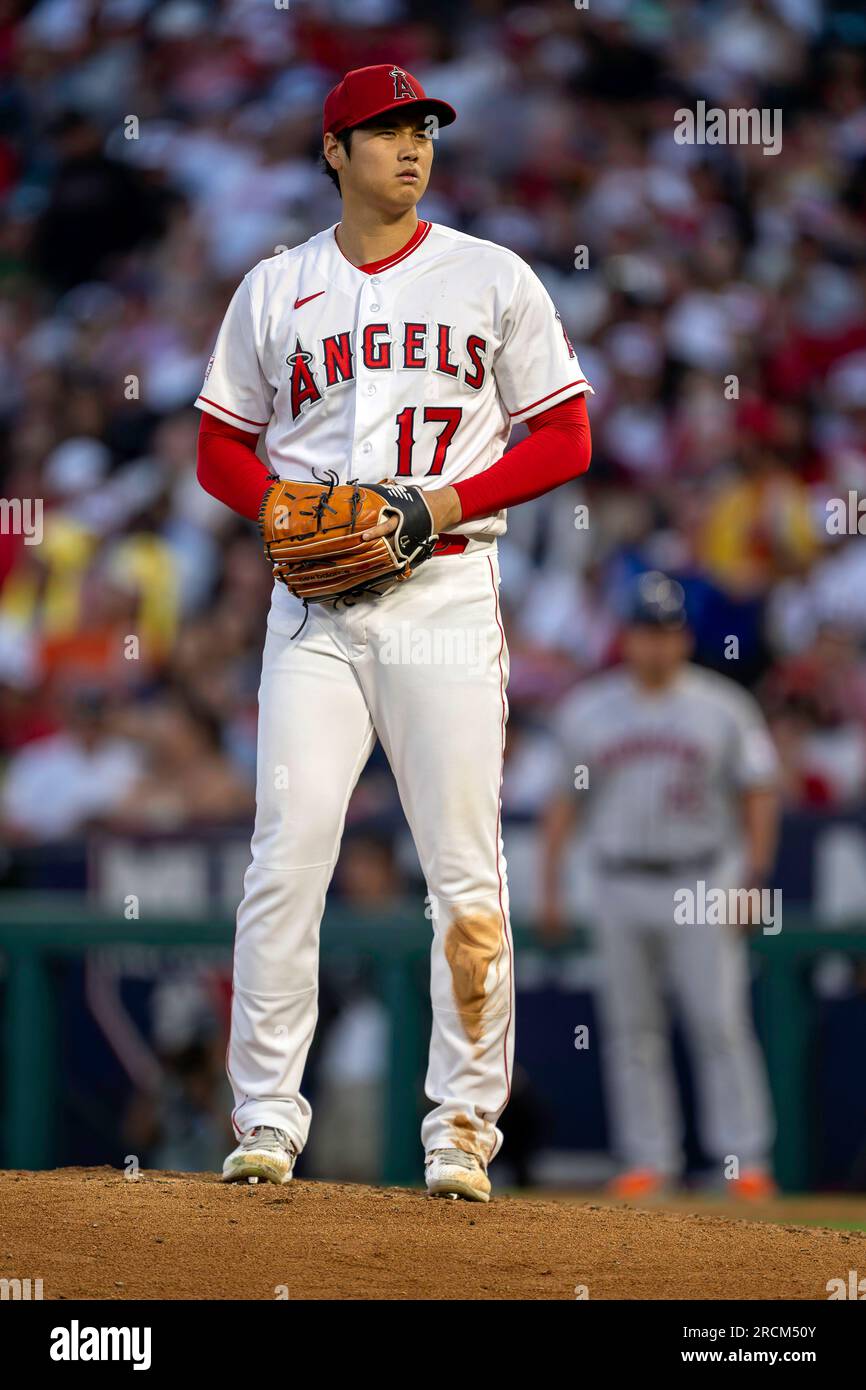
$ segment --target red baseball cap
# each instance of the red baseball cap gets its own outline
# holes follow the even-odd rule
[[[419,103],[436,116],[440,125],[447,125],[456,120],[456,113],[450,105],[440,100],[428,97],[419,81],[409,73],[396,65],[380,64],[350,71],[328,94],[325,100],[323,116],[323,134],[329,131],[336,134],[349,127],[358,125],[387,111]]]

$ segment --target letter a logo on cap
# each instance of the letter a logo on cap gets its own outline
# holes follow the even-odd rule
[[[417,99],[417,95],[408,80],[406,74],[395,66],[389,73],[394,82],[394,97],[395,101],[406,99]]]

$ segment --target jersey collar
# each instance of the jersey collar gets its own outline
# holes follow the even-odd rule
[[[410,238],[403,247],[385,258],[353,268],[367,274],[377,273],[392,267],[408,257],[417,249],[429,234],[432,225],[429,221],[419,220],[417,227]],[[334,229],[334,240],[343,258],[348,264],[352,265],[342,252],[337,239],[337,225]]]

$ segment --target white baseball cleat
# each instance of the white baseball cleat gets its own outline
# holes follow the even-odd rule
[[[490,1198],[491,1183],[481,1162],[476,1156],[455,1148],[432,1150],[425,1159],[425,1177],[429,1195],[456,1198],[460,1197],[475,1201],[488,1202]]]
[[[253,1184],[261,1179],[278,1184],[288,1183],[292,1178],[294,1165],[297,1155],[288,1136],[284,1131],[268,1126],[257,1126],[246,1133],[237,1147],[225,1160],[221,1179],[224,1183],[246,1179]]]

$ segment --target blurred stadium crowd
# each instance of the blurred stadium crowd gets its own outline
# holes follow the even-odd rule
[[[595,0],[583,11],[566,1],[291,0],[286,9],[258,0],[6,0],[0,7],[0,496],[44,500],[44,539],[32,546],[7,526],[0,535],[0,837],[7,847],[0,883],[16,884],[16,849],[64,842],[96,824],[143,832],[248,823],[252,817],[257,687],[270,580],[254,529],[208,497],[195,482],[196,396],[225,306],[243,274],[260,259],[339,220],[339,199],[316,163],[322,96],[347,68],[395,58],[459,110],[458,123],[442,135],[422,215],[509,246],[530,261],[552,293],[595,393],[590,406],[595,454],[589,476],[513,513],[500,553],[512,664],[505,815],[535,816],[551,785],[548,714],[569,688],[614,660],[629,579],[648,566],[676,574],[686,586],[699,658],[752,687],[763,701],[782,755],[788,806],[856,806],[866,794],[866,549],[860,536],[828,534],[826,500],[866,491],[866,23],[860,10],[805,0]],[[673,113],[702,99],[714,106],[782,109],[783,147],[677,145]],[[400,813],[391,778],[377,754],[357,790],[350,824],[396,825]],[[358,861],[355,893],[387,896],[392,889],[386,832],[378,861]],[[728,635],[739,637],[738,658],[725,656]],[[589,526],[575,525],[577,505],[587,504]]]

